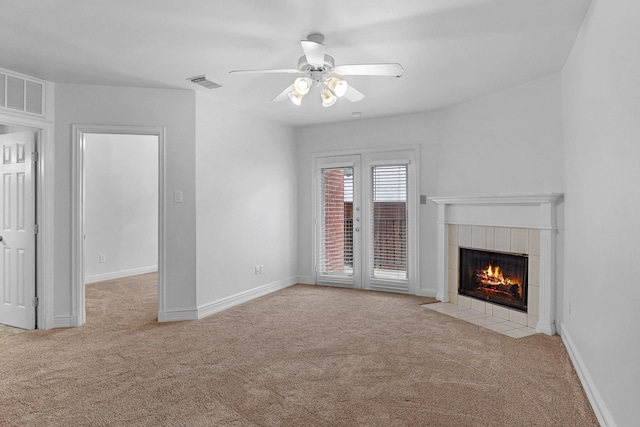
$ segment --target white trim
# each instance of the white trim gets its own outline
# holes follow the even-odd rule
[[[416,290],[416,296],[431,297],[436,298],[437,292],[436,290],[432,289],[422,288],[420,288]]]
[[[83,255],[84,249],[84,134],[92,133],[111,134],[144,135],[158,136],[158,316],[165,311],[165,277],[164,268],[166,255],[164,242],[165,228],[164,220],[165,216],[164,190],[165,186],[165,150],[166,128],[162,127],[154,127],[72,124],[72,131],[73,142],[72,147],[72,248],[71,271],[72,275],[71,308],[71,317],[76,319],[75,327],[84,324],[86,320],[85,302],[84,269]]]
[[[438,219],[439,223],[467,225],[490,226],[518,228],[528,228],[544,230],[557,230],[555,208],[564,195],[556,193],[548,193],[550,194],[514,196],[501,196],[443,197],[430,197],[429,199],[440,207]]]
[[[208,316],[222,311],[235,306],[239,305],[270,293],[278,291],[293,285],[297,283],[297,277],[292,277],[290,278],[274,282],[232,295],[207,304],[202,305],[197,308],[197,319],[201,319]]]
[[[605,403],[597,389],[581,357],[578,352],[572,339],[566,327],[563,323],[560,329],[560,334],[568,354],[572,362],[590,403],[601,426],[606,427],[615,427],[616,425]]]
[[[407,166],[412,164],[411,160],[407,158],[401,158],[399,159],[392,159],[376,160],[372,160],[368,161],[368,165],[371,166]]]
[[[187,321],[198,320],[198,315],[197,310],[189,309],[185,309],[183,310],[172,310],[167,312],[159,311],[158,316],[158,322],[166,322],[183,321]]]
[[[77,321],[73,316],[55,316],[53,319],[53,323],[52,327],[55,328],[64,328],[71,327],[76,325]]]
[[[28,118],[15,116],[7,111],[0,111],[0,123],[10,126],[20,126],[34,129],[38,131],[37,145],[40,156],[37,166],[36,221],[39,226],[39,232],[37,236],[36,290],[40,303],[37,309],[37,329],[50,329],[56,326],[53,301],[54,289],[54,208],[54,124],[38,118]],[[52,89],[47,85],[48,91]]]
[[[313,277],[309,276],[297,276],[297,280],[296,278],[298,284],[303,284],[314,285],[315,283],[315,281]]]
[[[87,284],[116,279],[150,273],[157,272],[159,267],[156,265],[150,266],[137,268],[113,272],[100,274],[91,276],[85,276],[84,283]]]
[[[436,197],[430,197],[429,199],[440,205],[441,204],[463,204],[502,205],[538,205],[546,203],[554,203],[564,196],[560,193],[550,193],[546,194],[527,195],[507,196],[458,196]]]
[[[380,153],[395,152],[410,151],[412,150],[419,154],[420,145],[392,145],[387,147],[373,148],[350,149],[342,150],[335,150],[323,152],[316,152],[312,153],[312,158],[314,162],[316,158],[341,156],[373,154]]]

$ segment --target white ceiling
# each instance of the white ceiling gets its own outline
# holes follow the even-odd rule
[[[591,0],[245,0],[223,1],[201,0],[0,0],[0,67],[58,83],[68,83],[194,89],[233,105],[279,122],[296,126],[352,119],[352,112],[361,112],[367,118],[436,110],[560,71],[572,46]],[[291,83],[295,75],[228,75],[229,70],[261,68],[295,68],[302,51],[299,41],[315,31],[325,34],[326,53],[334,57],[337,64],[400,62],[406,71],[402,78],[357,76],[348,77],[347,82],[366,94],[366,98],[355,104],[341,98],[332,108],[323,108],[318,98],[307,96],[299,108],[289,102],[271,103],[272,99]],[[185,79],[205,73],[223,88],[208,90],[195,86]]]

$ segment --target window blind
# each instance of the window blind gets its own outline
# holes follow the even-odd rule
[[[369,272],[371,277],[382,279],[408,279],[407,262],[407,221],[408,217],[407,200],[407,165],[375,166],[371,168],[372,185],[371,210],[371,232],[370,259],[373,261]]]
[[[333,168],[322,170],[322,206],[321,231],[320,272],[325,275],[353,276],[354,269],[353,260],[353,197],[354,191],[353,168]]]

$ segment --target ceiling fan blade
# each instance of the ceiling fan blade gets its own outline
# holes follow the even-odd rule
[[[292,84],[284,90],[278,95],[274,98],[273,98],[272,102],[280,102],[285,100],[288,99],[288,94],[292,91],[294,87],[293,84]]]
[[[399,63],[386,63],[384,64],[367,64],[345,65],[336,66],[333,71],[339,75],[352,75],[375,76],[389,76],[398,77],[402,76],[404,69]]]
[[[313,66],[318,67],[324,66],[325,62],[324,58],[325,54],[325,48],[324,44],[317,42],[309,40],[302,40],[301,42],[304,53],[308,63]]]
[[[352,102],[357,102],[362,100],[365,96],[364,94],[356,89],[351,85],[349,83],[347,90],[343,96],[343,97]]]
[[[253,70],[234,70],[228,72],[231,74],[295,74],[301,72],[297,69],[255,69]]]

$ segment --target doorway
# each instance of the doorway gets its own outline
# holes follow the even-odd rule
[[[415,155],[413,151],[391,152],[317,157],[315,173],[315,260],[316,284],[346,287],[358,289],[380,290],[407,293],[414,293],[416,288],[417,268],[417,198]]]
[[[104,134],[90,133],[85,135],[85,194],[84,255],[85,284],[123,278],[157,271],[158,251],[157,243],[158,217],[158,146],[157,135]]]
[[[126,126],[106,126],[74,125],[73,227],[72,244],[72,269],[74,288],[74,301],[79,325],[86,323],[85,292],[85,281],[94,282],[158,271],[158,312],[164,304],[163,256],[164,156],[164,128],[150,128]],[[143,163],[142,157],[147,148],[142,146],[152,142],[156,161],[154,182],[155,188],[149,189],[149,181],[144,188],[145,194],[136,194],[135,181],[143,180],[135,168],[136,159]],[[111,169],[117,169],[119,165],[123,166],[123,174],[113,175],[109,184],[108,169],[101,171],[108,176],[97,176],[89,173],[87,168],[111,161]],[[125,144],[125,149],[108,155],[100,150],[106,148],[107,140],[112,145]],[[149,201],[155,205],[155,216],[150,227],[145,218],[150,208]],[[105,201],[109,204],[120,204],[119,218],[114,218],[114,213],[109,214],[107,210],[118,207],[104,205]],[[113,192],[110,203],[96,196],[95,192]],[[117,236],[103,234],[106,228],[116,230]],[[131,246],[129,255],[122,253],[123,246]],[[102,144],[96,152],[90,150]],[[149,258],[149,250],[156,253]],[[138,211],[131,210],[138,205]],[[117,181],[117,186],[110,185]],[[132,183],[128,189],[127,182]],[[150,190],[156,194],[148,194]]]

